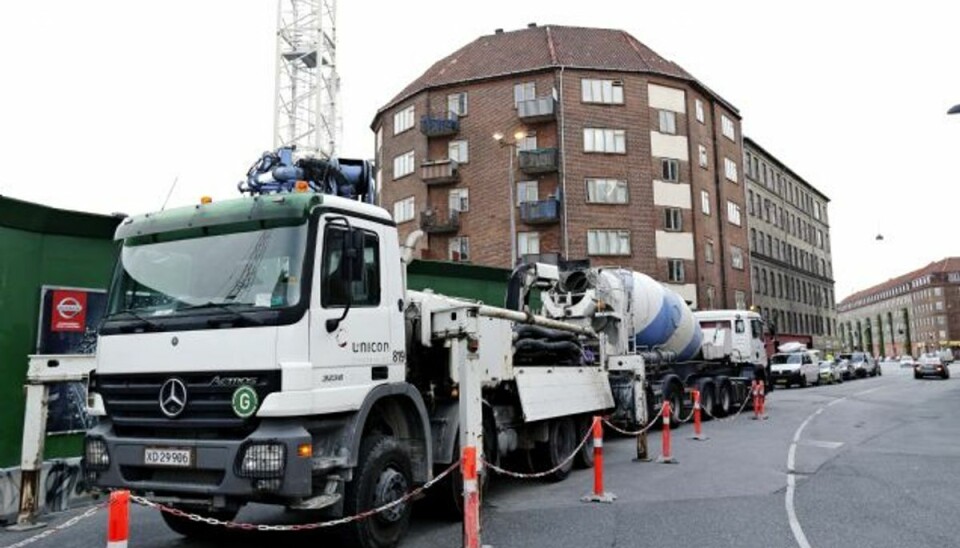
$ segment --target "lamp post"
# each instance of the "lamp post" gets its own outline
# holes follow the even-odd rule
[[[509,160],[509,190],[508,194],[509,200],[509,225],[511,257],[509,267],[512,269],[515,265],[517,260],[516,221],[515,181],[514,158],[519,141],[526,136],[526,132],[521,130],[514,133],[514,141],[505,141],[503,133],[497,132],[493,134],[493,138],[502,147],[507,147],[510,149]]]

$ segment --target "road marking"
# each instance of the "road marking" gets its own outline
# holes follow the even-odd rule
[[[818,447],[826,449],[836,449],[844,445],[844,442],[839,442],[819,440],[803,440],[801,445],[809,446]]]
[[[811,548],[796,514],[794,497],[796,486],[795,464],[797,447],[803,431],[810,422],[827,408],[853,397],[861,396],[891,386],[885,385],[854,393],[835,400],[822,406],[808,416],[795,431],[787,456],[787,487],[785,497],[785,505],[790,527],[797,543],[800,548]],[[839,447],[843,443],[835,442],[818,442],[812,440],[803,442],[807,444],[840,444],[833,448]]]

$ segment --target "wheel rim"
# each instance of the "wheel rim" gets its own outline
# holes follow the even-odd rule
[[[409,487],[408,482],[403,473],[389,466],[383,470],[378,478],[374,493],[373,507],[377,508],[388,503],[395,501],[405,495]],[[378,514],[380,520],[389,523],[394,523],[401,520],[406,510],[406,503],[400,503]]]

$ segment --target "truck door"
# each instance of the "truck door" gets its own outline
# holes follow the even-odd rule
[[[334,214],[328,214],[321,217],[318,229],[318,252],[316,258],[311,301],[310,348],[314,388],[330,389],[330,405],[338,401],[349,407],[356,406],[372,382],[388,380],[393,351],[402,351],[392,339],[387,297],[383,288],[384,225]]]
[[[751,326],[751,338],[750,342],[751,356],[751,361],[756,364],[760,364],[767,365],[767,360],[763,337],[763,323],[760,319],[754,318],[750,320]]]

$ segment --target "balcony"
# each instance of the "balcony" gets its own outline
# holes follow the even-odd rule
[[[424,183],[431,186],[454,183],[460,180],[458,164],[455,160],[447,159],[442,160],[432,161],[421,163],[421,178]]]
[[[534,174],[556,172],[558,169],[558,149],[554,148],[538,148],[540,149],[525,150],[519,151],[519,167],[521,171],[527,174]]]
[[[560,261],[560,257],[559,253],[541,253],[537,254],[524,254],[521,258],[523,263],[528,264],[537,263],[541,263],[553,265],[558,265]]]
[[[425,115],[421,117],[420,124],[420,129],[421,133],[428,137],[437,137],[455,135],[459,132],[460,124],[459,119],[455,114],[451,114],[448,118],[442,118]]]
[[[522,101],[517,104],[518,117],[525,122],[538,122],[555,120],[555,102],[553,97],[544,97],[535,99]]]
[[[520,216],[523,223],[530,225],[541,225],[557,223],[560,219],[560,202],[555,198],[549,198],[544,200],[525,202],[520,203]]]
[[[420,223],[420,227],[426,234],[445,234],[457,232],[460,228],[459,211],[455,210],[451,211],[448,216],[444,217],[435,209],[430,208],[421,212]]]

